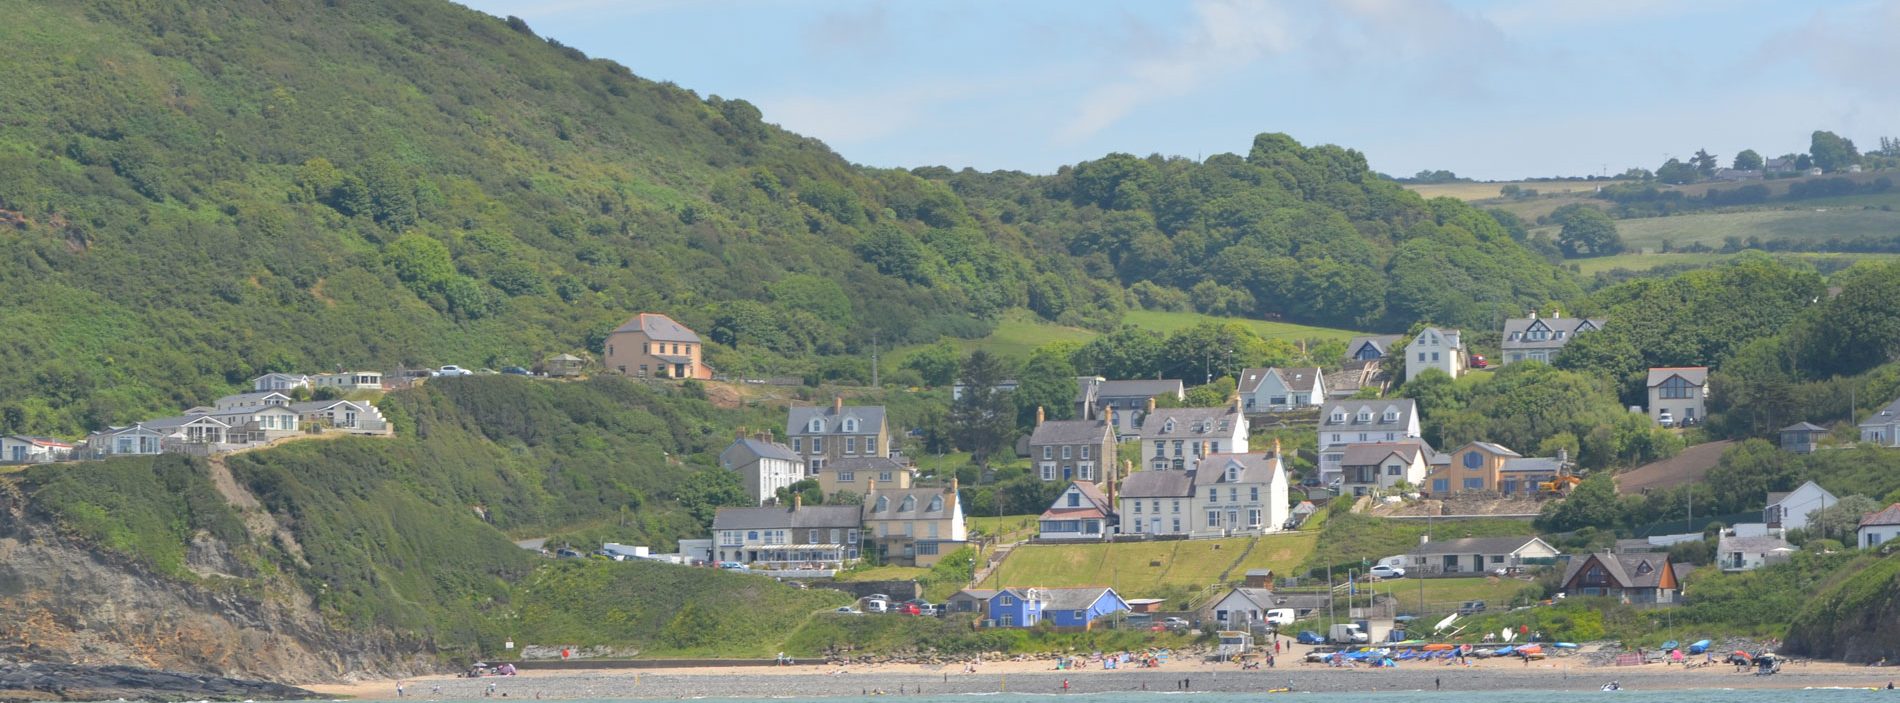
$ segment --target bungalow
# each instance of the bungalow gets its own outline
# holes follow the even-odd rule
[[[285,402],[265,405],[244,405],[227,408],[222,407],[202,414],[207,417],[214,418],[226,426],[224,441],[233,444],[270,441],[299,433],[300,415]]]
[[[335,373],[319,374],[310,377],[311,388],[331,388],[340,392],[363,391],[383,391],[383,373],[375,371],[344,371]]]
[[[721,508],[716,511],[712,529],[716,560],[723,562],[735,562],[767,568],[790,568],[806,570],[836,570],[856,562],[860,554],[860,506],[802,506],[802,500],[795,498],[792,506]]]
[[[1667,604],[1675,602],[1681,587],[1677,566],[1670,563],[1667,553],[1635,553],[1619,554],[1592,553],[1572,559],[1560,583],[1560,590],[1573,596],[1607,596],[1631,604]]]
[[[1724,529],[1719,539],[1716,554],[1719,567],[1726,572],[1753,570],[1765,566],[1788,561],[1796,551],[1787,541],[1773,534],[1760,534],[1752,535],[1733,529]]]
[[[1081,420],[1106,419],[1114,425],[1119,441],[1131,440],[1145,423],[1146,413],[1153,411],[1156,399],[1163,396],[1171,396],[1178,401],[1185,399],[1185,388],[1182,381],[1173,379],[1141,380],[1108,380],[1098,376],[1077,377],[1078,388],[1073,417]],[[1108,412],[1110,408],[1117,410],[1112,415]]]
[[[1859,423],[1860,441],[1880,447],[1900,447],[1900,398],[1877,411],[1865,421]]]
[[[1767,505],[1763,511],[1763,521],[1768,527],[1786,530],[1806,528],[1813,512],[1835,505],[1839,500],[1836,496],[1812,481],[1807,481],[1794,490],[1787,492],[1772,492],[1767,494]]]
[[[944,607],[947,612],[954,613],[971,613],[986,614],[989,600],[1000,592],[992,589],[970,589],[966,588],[958,591],[944,602]]]
[[[217,444],[234,443],[231,425],[227,420],[206,414],[189,414],[180,416],[147,420],[140,425],[162,434],[161,449],[180,451],[178,444]]]
[[[1407,570],[1416,575],[1485,574],[1501,570],[1516,570],[1526,566],[1551,563],[1560,554],[1554,547],[1537,537],[1518,537],[1468,538],[1437,541],[1425,540],[1406,557]]]
[[[1212,619],[1226,629],[1251,629],[1255,626],[1265,623],[1268,611],[1276,608],[1276,600],[1272,589],[1272,571],[1264,569],[1257,569],[1246,572],[1242,585],[1235,587],[1203,609],[1203,616]]]
[[[307,425],[319,425],[355,433],[368,433],[383,434],[389,431],[388,423],[377,407],[368,401],[335,400],[292,403],[287,407],[297,414],[301,422]]]
[[[1805,421],[1783,428],[1779,431],[1780,439],[1780,446],[1783,450],[1798,454],[1812,454],[1818,449],[1820,440],[1828,434],[1828,429]]]
[[[1192,527],[1194,488],[1194,475],[1184,471],[1137,471],[1122,480],[1117,500],[1121,534],[1171,535],[1186,534]]]
[[[0,438],[0,463],[43,463],[68,460],[76,449],[73,444],[51,438],[23,435],[9,435]]]
[[[1900,503],[1896,503],[1878,512],[1869,514],[1863,517],[1858,526],[1856,540],[1858,546],[1862,548],[1873,548],[1900,537]]]
[[[1154,410],[1141,428],[1142,457],[1150,470],[1194,470],[1205,455],[1227,453],[1243,454],[1248,452],[1249,421],[1240,408],[1240,399],[1231,405],[1211,408],[1175,408]]]
[[[1263,368],[1249,368],[1242,371],[1237,391],[1243,402],[1245,412],[1282,412],[1299,408],[1314,407],[1323,404],[1327,398],[1322,370],[1316,367],[1283,369],[1275,367]]]
[[[122,455],[154,455],[162,453],[163,433],[136,424],[129,427],[112,427],[92,433],[85,441],[88,456],[98,457]]]
[[[886,563],[903,566],[931,566],[943,555],[962,547],[967,541],[967,531],[956,478],[952,478],[948,486],[888,490],[874,483],[868,485],[864,500],[862,519],[867,538],[874,541]]]
[[[1421,439],[1410,439],[1394,442],[1380,442],[1350,445],[1345,448],[1341,460],[1342,481],[1340,488],[1340,495],[1376,495],[1395,488],[1402,484],[1416,488],[1423,486],[1430,468],[1431,448]]]
[[[254,391],[245,393],[224,396],[214,402],[212,409],[216,411],[220,411],[277,406],[287,406],[293,401],[286,393],[275,391]],[[185,414],[194,414],[189,409]]]
[[[1128,605],[1112,588],[1098,587],[1079,588],[1010,588],[999,591],[988,601],[986,621],[991,627],[1032,627],[1047,619],[1052,626],[1087,629],[1096,621],[1111,614],[1128,611]]]
[[[1038,539],[1050,541],[1104,540],[1112,531],[1114,524],[1114,513],[1110,501],[1094,483],[1083,481],[1072,481],[1040,517]]]
[[[806,473],[803,460],[786,445],[774,441],[769,432],[751,436],[741,436],[719,454],[720,468],[737,473],[741,485],[754,506],[776,502],[779,489],[788,488],[804,478]]]
[[[299,388],[309,388],[311,384],[311,378],[303,374],[279,373],[267,373],[251,380],[253,391],[274,391],[287,392]]]
[[[865,495],[873,484],[883,489],[908,489],[912,487],[916,473],[916,468],[896,458],[879,456],[856,456],[842,458],[825,464],[819,469],[807,473],[815,476],[824,495],[833,496],[841,492],[849,492],[859,496]]]

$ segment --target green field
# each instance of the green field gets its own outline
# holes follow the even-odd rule
[[[1836,238],[1846,240],[1900,235],[1900,212],[1859,207],[1803,207],[1799,208],[1726,212],[1707,212],[1673,216],[1624,219],[1615,222],[1626,245],[1633,250],[1658,251],[1665,242],[1676,248],[1696,243],[1719,247],[1727,237],[1749,238],[1756,237],[1764,241],[1782,239],[1823,241]],[[1545,227],[1534,230],[1554,237],[1558,234],[1556,227]]]
[[[1126,597],[1145,597],[1195,591],[1216,583],[1222,573],[1231,570],[1227,579],[1236,582],[1247,569],[1267,568],[1285,574],[1307,559],[1317,539],[1317,534],[1301,532],[1252,538],[1126,543],[1098,543],[1067,545],[1027,545],[1016,548],[981,586],[1048,587],[1110,586]],[[1240,560],[1249,542],[1258,539],[1257,545]]]
[[[1737,254],[1707,253],[1627,253],[1613,256],[1573,260],[1581,274],[1587,276],[1620,268],[1636,271],[1644,271],[1669,265],[1711,266],[1733,258]],[[1831,261],[1851,261],[1900,258],[1900,254],[1821,253],[1801,252],[1797,253],[1779,253],[1775,255],[1804,259],[1812,262]]]
[[[1038,529],[1039,515],[1008,515],[1000,517],[986,516],[975,516],[967,518],[968,528],[972,531],[980,531],[984,534],[998,537],[1000,543],[1011,543],[1034,537]]]
[[[1198,313],[1139,310],[1124,314],[1124,323],[1165,333],[1187,328],[1205,322],[1239,322],[1257,335],[1265,339],[1282,339],[1290,341],[1305,339],[1334,340],[1345,341],[1356,335],[1365,334],[1357,331],[1312,326],[1283,322],[1210,316]]]

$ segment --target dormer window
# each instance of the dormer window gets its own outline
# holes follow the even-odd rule
[[[843,422],[843,432],[850,433],[857,433],[859,424],[857,418],[846,418]]]
[[[1345,412],[1336,410],[1332,415],[1329,422],[1336,424],[1345,422]]]
[[[914,496],[906,496],[899,507],[898,512],[911,512],[915,510],[916,501]]]
[[[1642,575],[1651,573],[1654,569],[1647,560],[1639,563],[1636,569],[1637,574]]]
[[[1394,410],[1389,409],[1384,412],[1382,422],[1389,423],[1396,422],[1398,418],[1398,413]]]
[[[808,424],[808,432],[813,433],[823,433],[825,430],[825,424],[822,419],[814,418]]]
[[[1512,332],[1510,336],[1510,341],[1519,341],[1521,338],[1521,332]]]
[[[1564,337],[1564,331],[1553,331],[1553,339],[1558,340],[1562,340]]]
[[[1173,419],[1169,419],[1164,424],[1163,429],[1163,433],[1170,434],[1175,432],[1176,426]]]
[[[933,497],[927,508],[927,512],[941,512],[944,508],[944,500],[942,496],[938,495]]]
[[[1362,423],[1370,421],[1372,416],[1369,410],[1361,410],[1357,416],[1357,421]]]
[[[1226,480],[1231,483],[1238,481],[1240,472],[1237,466],[1230,465],[1227,469],[1226,476]]]
[[[889,506],[888,501],[888,497],[884,496],[879,496],[876,501],[873,508],[873,512],[880,513],[888,511]]]

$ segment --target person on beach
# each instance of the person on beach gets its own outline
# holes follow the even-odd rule
[[[1436,676],[1434,679],[1435,690],[1442,690],[1442,679]]]
[[[405,696],[405,692],[403,683],[399,680],[396,684],[396,692],[399,699]]]
[[[1061,689],[1063,693],[1068,693],[1070,689],[1070,681],[1065,678],[1061,684]]]

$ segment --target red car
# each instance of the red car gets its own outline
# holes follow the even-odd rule
[[[1482,355],[1474,355],[1476,354],[1470,356],[1469,368],[1480,369],[1488,368],[1488,360]]]
[[[894,606],[894,612],[901,614],[908,615],[917,616],[921,615],[921,609],[916,604],[908,603],[903,603]]]

